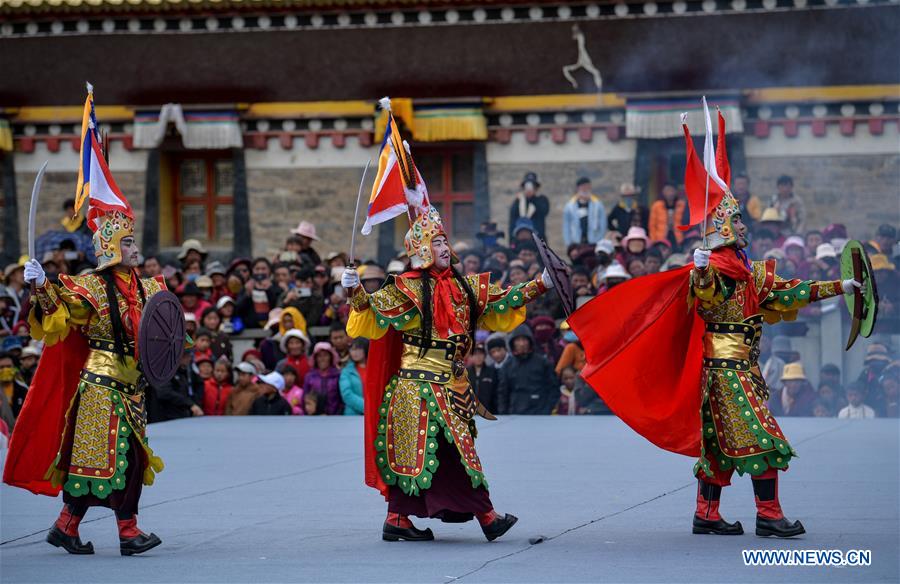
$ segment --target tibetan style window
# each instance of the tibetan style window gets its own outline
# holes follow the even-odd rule
[[[233,163],[231,158],[220,158],[214,155],[204,155],[186,154],[175,161],[174,213],[175,237],[178,242],[193,238],[204,242],[221,243],[230,243],[233,238],[234,209],[233,204]]]

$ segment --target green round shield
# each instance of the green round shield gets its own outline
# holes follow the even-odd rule
[[[865,284],[863,293],[843,294],[846,304],[853,321],[847,347],[851,346],[857,335],[868,337],[872,334],[877,317],[878,301],[877,286],[868,256],[862,244],[856,240],[851,240],[845,246],[841,255],[841,271],[842,279],[854,279]]]

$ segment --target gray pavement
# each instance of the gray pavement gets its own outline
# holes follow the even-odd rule
[[[503,539],[487,544],[475,523],[454,525],[422,520],[417,524],[432,527],[438,539],[431,543],[387,543],[379,540],[385,505],[376,492],[363,485],[362,418],[244,418],[185,420],[150,426],[151,443],[168,467],[144,493],[139,525],[160,535],[163,545],[141,557],[119,557],[114,519],[108,510],[91,509],[82,525],[82,539],[94,541],[96,556],[71,557],[43,540],[62,502],[5,486],[0,487],[0,582],[173,582],[677,582],[898,582],[900,539],[900,424],[895,420],[784,419],[781,424],[800,455],[781,483],[781,500],[789,517],[802,519],[809,534],[794,540],[690,535],[695,490],[690,459],[658,450],[612,417],[506,417],[496,423],[480,422],[479,449],[498,511],[516,513],[521,520]],[[871,567],[745,567],[741,549],[871,549]],[[743,476],[723,493],[722,514],[752,529],[755,514],[750,480]]]

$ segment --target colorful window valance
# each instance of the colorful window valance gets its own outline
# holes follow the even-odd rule
[[[705,127],[700,96],[656,99],[628,99],[626,105],[626,137],[640,139],[663,139],[683,136],[680,118],[680,113],[688,112],[687,120],[688,126],[693,135],[702,135]],[[715,96],[707,98],[711,108],[718,106],[721,110],[726,121],[727,133],[743,133],[743,126],[739,98],[735,96]],[[713,128],[715,132],[715,112],[713,112]]]
[[[163,106],[160,110],[140,111],[135,113],[134,145],[138,148],[156,149],[164,139],[169,123],[174,124],[176,129],[181,136],[184,147],[188,149],[216,149],[239,148],[243,146],[239,115],[234,110],[192,110],[184,111],[181,105],[171,103]]]

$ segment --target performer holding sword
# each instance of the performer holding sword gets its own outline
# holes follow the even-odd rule
[[[634,280],[594,299],[573,314],[569,322],[585,347],[587,364],[581,374],[620,418],[659,447],[697,458],[694,470],[698,485],[692,529],[695,534],[742,535],[742,524],[725,522],[718,510],[722,487],[729,485],[733,472],[752,475],[757,512],[755,531],[758,536],[792,537],[806,532],[801,522],[786,520],[779,502],[778,471],[785,471],[796,454],[767,406],[769,392],[758,365],[762,324],[796,319],[797,311],[808,304],[842,294],[862,295],[871,281],[867,274],[836,281],[820,282],[783,279],[777,275],[775,260],[752,261],[747,257],[748,236],[737,201],[729,190],[730,170],[725,151],[725,122],[720,112],[718,147],[713,154],[711,124],[704,97],[707,131],[704,166],[697,156],[683,117],[687,151],[685,185],[690,207],[690,225],[704,224],[704,246],[694,252],[694,265]]]
[[[452,265],[458,262],[436,209],[430,204],[425,185],[414,164],[406,143],[401,140],[390,114],[363,233],[370,233],[372,225],[406,214],[411,224],[404,242],[413,270],[389,279],[377,292],[367,294],[354,267],[348,267],[342,276],[342,285],[348,290],[352,310],[347,327],[350,336],[372,338],[365,385],[365,412],[366,484],[380,490],[389,504],[382,531],[383,540],[432,541],[432,530],[415,528],[409,517],[438,518],[445,522],[466,522],[476,517],[488,541],[500,537],[518,521],[513,515],[496,513],[488,492],[482,464],[475,449],[476,427],[475,414],[494,420],[494,416],[480,404],[466,376],[464,360],[473,347],[475,328],[509,331],[525,321],[525,305],[554,285],[547,271],[532,281],[504,289],[491,282],[487,273],[463,277]],[[390,112],[388,99],[381,105]]]
[[[136,524],[142,484],[152,484],[155,474],[163,469],[162,460],[153,453],[146,438],[145,378],[155,383],[171,377],[184,346],[184,319],[176,297],[167,291],[163,277],[148,279],[138,276],[139,249],[134,236],[134,216],[131,206],[115,184],[101,150],[90,85],[83,118],[81,167],[76,195],[76,212],[88,200],[88,221],[93,233],[93,243],[98,264],[94,272],[80,276],[60,275],[58,284],[49,282],[39,261],[33,257],[34,220],[43,168],[36,179],[29,226],[30,259],[25,265],[25,279],[35,287],[33,308],[28,318],[33,338],[44,341],[46,346],[11,440],[3,482],[51,497],[63,492],[63,509],[47,535],[47,542],[72,554],[93,554],[93,545],[80,541],[79,524],[90,506],[105,506],[115,511],[122,555],[140,554],[162,543],[156,535],[143,533]]]

